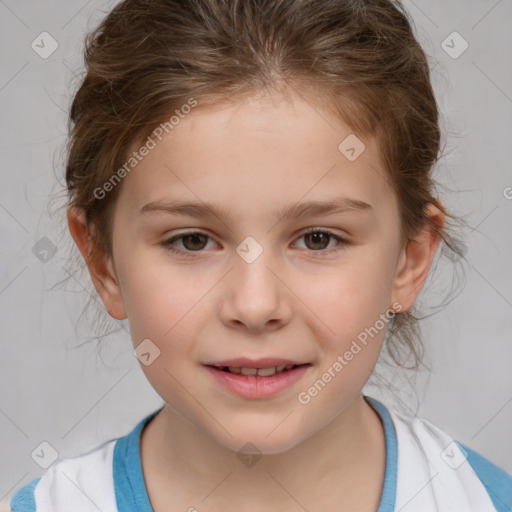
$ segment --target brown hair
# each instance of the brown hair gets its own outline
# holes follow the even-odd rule
[[[112,255],[112,210],[121,187],[121,182],[99,200],[95,194],[128,159],[132,149],[142,144],[159,124],[168,120],[172,113],[195,98],[201,107],[231,101],[272,88],[291,87],[300,93],[315,90],[318,104],[340,116],[359,138],[376,135],[390,184],[397,195],[400,211],[403,245],[429,221],[423,210],[427,203],[434,203],[455,220],[434,196],[434,182],[430,172],[440,156],[439,114],[431,83],[427,59],[411,28],[413,23],[399,0],[125,0],[117,4],[96,29],[86,36],[85,55],[86,73],[72,102],[67,151],[66,181],[69,195],[69,204],[83,209],[92,232],[97,250]],[[412,308],[396,315],[388,331],[393,342],[386,345],[393,360],[400,366],[402,350],[413,356],[412,369],[421,361],[422,350],[417,323],[419,319]],[[444,227],[434,226],[445,245],[457,258],[464,257],[462,246],[448,233],[447,222]]]

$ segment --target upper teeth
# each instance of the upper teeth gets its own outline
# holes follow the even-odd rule
[[[284,370],[288,370],[294,367],[296,365],[290,364],[291,365],[273,367],[269,368],[261,368],[237,367],[228,367],[229,371],[236,374],[249,375],[271,376]],[[223,369],[227,367],[222,367]]]

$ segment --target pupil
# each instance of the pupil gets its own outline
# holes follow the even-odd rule
[[[322,249],[326,247],[325,242],[328,238],[325,233],[321,233],[317,232],[315,233],[311,233],[306,235],[313,238],[314,238],[313,243],[314,244],[319,242],[322,246],[321,241],[322,237],[324,239],[324,243],[322,247],[312,247],[318,249]]]
[[[183,239],[183,242],[186,247],[192,250],[195,250],[203,248],[204,244],[204,242],[199,248],[197,247],[189,247],[189,244],[186,244],[185,241],[188,240],[193,239],[195,243],[196,241],[202,237],[204,240],[205,236],[204,235],[195,233],[197,234],[186,235]]]

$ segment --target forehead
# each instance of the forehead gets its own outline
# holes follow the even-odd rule
[[[319,200],[328,196],[344,196],[369,203],[376,210],[393,207],[394,196],[381,160],[376,138],[358,138],[341,119],[321,109],[307,98],[292,94],[287,96],[253,97],[220,106],[201,107],[201,103],[164,134],[161,140],[153,136],[154,146],[125,178],[119,200],[134,213],[148,203],[173,198],[224,204],[239,208],[238,213],[265,208],[271,204],[276,207],[302,200]]]

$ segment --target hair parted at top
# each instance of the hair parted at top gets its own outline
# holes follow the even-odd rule
[[[194,98],[200,108],[231,102],[269,90],[292,88],[314,97],[317,105],[334,113],[361,139],[375,135],[390,184],[397,195],[403,245],[429,221],[423,210],[428,202],[436,204],[449,217],[455,218],[435,198],[431,170],[439,158],[441,135],[438,110],[426,55],[414,35],[412,21],[400,0],[125,0],[118,3],[85,39],[85,74],[73,99],[70,113],[65,175],[70,205],[83,209],[98,251],[112,254],[112,211],[123,182],[99,199],[96,193],[129,158],[130,152],[177,110]],[[398,365],[402,348],[413,354],[416,368],[421,358],[417,322],[412,310],[398,313],[389,327],[396,342],[388,347]],[[451,245],[446,226],[434,226],[450,250],[462,257],[458,245]]]

